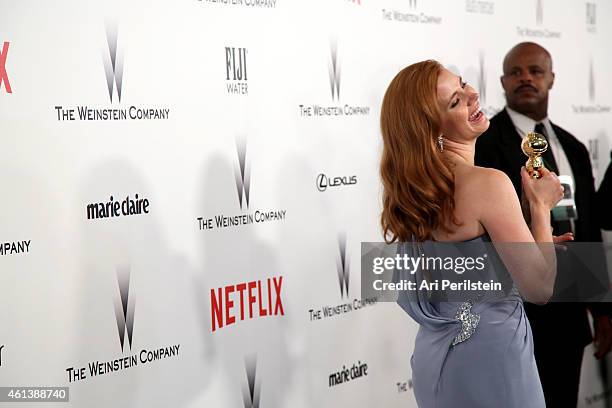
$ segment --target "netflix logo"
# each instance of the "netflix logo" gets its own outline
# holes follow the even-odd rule
[[[211,290],[212,333],[225,326],[231,325],[237,322],[258,317],[284,315],[281,293],[283,276],[276,277],[230,285]]]

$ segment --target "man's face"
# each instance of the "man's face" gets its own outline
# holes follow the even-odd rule
[[[554,74],[551,69],[551,63],[550,58],[546,51],[538,47],[532,46],[526,46],[512,50],[504,62],[504,71],[501,81],[505,92],[507,103],[510,108],[522,113],[530,112],[541,109],[546,110],[548,103],[548,94],[554,83]]]

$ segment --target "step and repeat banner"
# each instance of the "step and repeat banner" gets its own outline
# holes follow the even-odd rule
[[[410,363],[417,326],[397,305],[360,297],[359,261],[361,241],[381,241],[379,222],[381,189],[378,172],[381,138],[378,125],[382,97],[389,82],[403,66],[428,58],[438,59],[477,88],[488,116],[505,106],[499,78],[504,54],[519,41],[537,41],[552,53],[556,75],[549,118],[573,133],[589,148],[598,183],[609,162],[612,130],[612,55],[610,51],[612,3],[602,0],[185,0],[75,1],[5,0],[0,15],[0,172],[2,179],[0,219],[0,386],[69,387],[69,403],[48,403],[44,406],[105,407],[414,407]],[[581,387],[580,406],[603,407],[610,387],[600,374],[607,368],[586,352]],[[31,400],[18,406],[40,406]]]

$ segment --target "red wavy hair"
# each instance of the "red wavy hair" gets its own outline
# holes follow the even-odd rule
[[[391,82],[384,96],[381,111],[381,130],[383,138],[383,149],[380,170],[383,187],[383,209],[381,218],[384,240],[389,243],[397,241],[403,242],[408,241],[413,237],[419,241],[433,239],[432,232],[436,230],[452,232],[452,225],[459,225],[454,215],[455,207],[454,193],[455,185],[453,173],[437,148],[437,139],[440,134],[440,114],[437,98],[437,83],[438,77],[443,68],[437,61],[427,60],[409,66],[400,71]]]

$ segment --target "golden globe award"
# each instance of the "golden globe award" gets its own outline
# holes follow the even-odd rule
[[[540,169],[544,167],[543,161],[541,156],[548,150],[548,143],[545,137],[538,133],[530,132],[522,139],[521,148],[523,152],[528,158],[528,159],[525,165],[527,171],[532,178],[539,179],[541,175]]]
[[[531,178],[538,179],[542,177],[541,169],[545,167],[541,156],[548,150],[548,142],[544,136],[535,132],[530,132],[522,139],[521,148],[523,152],[528,158],[525,165],[527,171]],[[521,204],[522,210],[526,223],[530,226],[531,218],[529,204],[523,191],[521,195]]]

